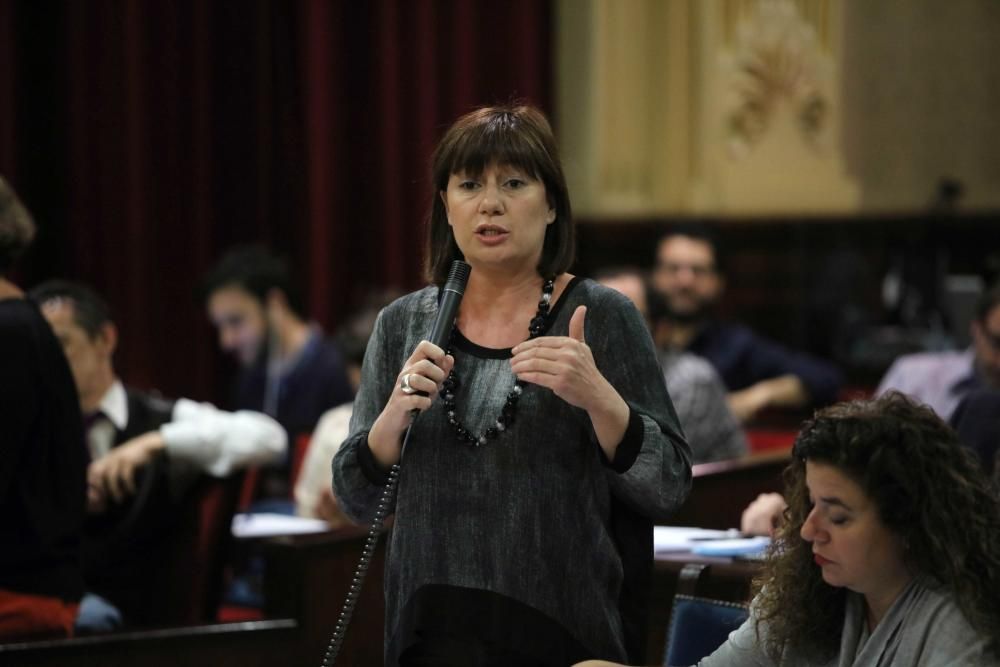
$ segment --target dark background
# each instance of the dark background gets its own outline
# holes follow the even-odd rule
[[[460,114],[483,104],[523,99],[551,112],[550,6],[535,0],[379,2],[173,0],[169,2],[0,0],[0,169],[26,202],[40,227],[39,238],[13,277],[25,288],[54,276],[89,281],[111,301],[122,336],[116,365],[125,379],[139,386],[156,386],[166,394],[218,399],[224,369],[196,291],[200,277],[227,248],[236,243],[263,242],[290,258],[314,319],[332,330],[370,286],[420,286],[423,225],[429,202],[428,165],[430,152],[443,129]]]
[[[372,287],[418,287],[421,277],[423,227],[429,203],[428,160],[435,142],[451,120],[479,105],[520,99],[554,111],[553,12],[550,2],[530,0],[419,0],[411,2],[244,1],[179,0],[168,2],[0,0],[0,169],[34,212],[40,236],[13,277],[25,288],[52,277],[84,280],[108,296],[122,334],[116,366],[130,384],[222,403],[228,366],[219,353],[196,290],[201,276],[226,249],[237,243],[264,242],[290,259],[313,318],[332,331]],[[717,219],[726,248],[729,288],[725,311],[777,339],[839,361],[854,385],[872,386],[894,354],[937,344],[941,330],[960,343],[967,322],[954,318],[941,282],[947,274],[979,274],[997,245],[997,214],[958,215],[951,208],[894,215],[793,218]],[[656,239],[673,220],[665,219],[580,221],[578,273],[586,275],[603,264],[652,265]],[[919,296],[918,308],[908,314],[882,299],[882,280],[893,269],[906,278]]]

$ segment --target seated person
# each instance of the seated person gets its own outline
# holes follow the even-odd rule
[[[776,530],[780,526],[784,510],[788,507],[782,494],[775,492],[761,494],[742,511],[740,530],[744,535],[765,535],[773,538]]]
[[[693,354],[676,350],[659,350],[659,356],[667,387],[680,423],[691,447],[693,464],[741,457],[748,452],[748,443],[742,428],[726,401],[726,388],[710,363]],[[661,308],[660,301],[648,288],[648,283],[641,272],[632,268],[615,268],[601,271],[594,277],[597,281],[628,296],[647,322],[658,320]]]
[[[141,625],[156,622],[157,605],[149,603],[149,584],[156,579],[157,568],[168,566],[164,562],[178,510],[188,490],[200,472],[221,478],[246,465],[271,461],[285,453],[285,433],[274,420],[258,412],[223,413],[210,405],[183,399],[172,401],[122,385],[112,364],[119,333],[102,298],[83,284],[49,280],[30,291],[30,296],[39,306],[61,345],[69,362],[87,427],[86,440],[90,455],[87,496],[88,517],[84,532],[83,567],[87,588],[112,602],[122,613],[127,625]],[[133,501],[132,497],[142,485],[144,492]]]
[[[1000,390],[976,390],[967,395],[955,412],[951,421],[960,440],[976,453],[984,470],[1000,481]]]
[[[325,338],[320,327],[307,319],[302,298],[294,286],[286,263],[263,248],[254,246],[233,249],[207,274],[202,287],[209,318],[217,330],[220,348],[236,358],[241,367],[234,384],[231,408],[261,411],[277,420],[286,431],[290,443],[311,434],[325,411],[353,399],[341,352],[333,341]],[[258,497],[271,499],[290,499],[291,463],[287,458],[282,463],[264,470]]]
[[[704,667],[719,665],[938,665],[978,667],[1000,664],[1000,504],[981,468],[949,427],[929,409],[893,392],[875,400],[839,404],[821,411],[808,421],[797,439],[788,473],[786,522],[779,528],[751,607],[750,617],[719,649],[698,664]]]
[[[960,442],[971,449],[979,460],[984,472],[1000,479],[1000,391],[978,390],[970,393],[962,402],[952,416],[950,424],[955,430]],[[747,535],[773,535],[780,523],[787,504],[780,493],[762,493],[744,509],[741,518],[741,532]]]
[[[970,392],[977,389],[1000,389],[1000,284],[996,284],[984,291],[977,301],[970,329],[972,344],[968,350],[918,353],[900,357],[895,361],[881,381],[876,393],[880,394],[890,390],[900,391],[929,406],[944,420],[950,420],[962,399]]]
[[[328,410],[322,417],[312,437],[294,490],[297,515],[326,520],[332,527],[353,524],[340,508],[332,492],[332,458],[349,434],[349,424],[353,408],[353,401]],[[347,365],[347,374],[354,393],[360,387],[361,371],[367,345],[380,310],[401,294],[388,289],[385,293],[371,296],[368,303],[347,321],[336,335],[336,340],[344,355]]]
[[[666,349],[688,351],[707,359],[715,368],[728,388],[730,406],[740,420],[745,423],[765,408],[803,408],[813,405],[825,405],[835,400],[842,381],[841,373],[829,363],[792,351],[759,336],[745,326],[719,320],[715,313],[723,293],[724,283],[720,247],[712,230],[701,224],[675,228],[662,237],[659,243],[653,281],[654,290],[664,301],[665,315],[657,324],[656,338],[659,346]]]
[[[37,308],[6,275],[34,237],[36,225],[12,189],[0,177],[0,376],[0,512],[4,518],[0,531],[0,641],[71,636],[84,587],[80,561],[85,501],[87,460],[80,412],[68,364],[54,335]]]

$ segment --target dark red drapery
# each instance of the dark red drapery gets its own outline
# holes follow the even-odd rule
[[[420,284],[423,224],[428,204],[428,157],[443,128],[458,115],[478,105],[520,99],[551,109],[550,5],[542,0],[474,0],[338,2],[324,0],[231,2],[196,0],[150,3],[103,0],[67,3],[0,0],[0,173],[7,175],[36,215],[41,235],[15,276],[26,287],[52,276],[88,281],[109,297],[122,333],[117,366],[128,382],[161,388],[166,394],[220,399],[220,362],[196,289],[201,275],[225,249],[236,243],[263,242],[291,258],[314,318],[332,330],[367,287],[393,285],[410,288]]]

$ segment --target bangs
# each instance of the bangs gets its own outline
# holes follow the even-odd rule
[[[456,134],[451,142],[441,146],[441,154],[436,162],[439,170],[435,175],[436,186],[440,190],[446,189],[450,174],[460,173],[479,177],[490,163],[513,167],[527,172],[535,179],[544,180],[541,159],[547,157],[548,152],[541,138],[536,136],[529,124],[523,122],[512,113],[495,114],[479,123],[471,124]]]

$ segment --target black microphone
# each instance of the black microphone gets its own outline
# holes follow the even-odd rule
[[[447,346],[471,271],[471,266],[463,261],[459,260],[454,260],[450,268],[449,274],[442,291],[436,320],[428,340],[442,349],[447,351]]]

